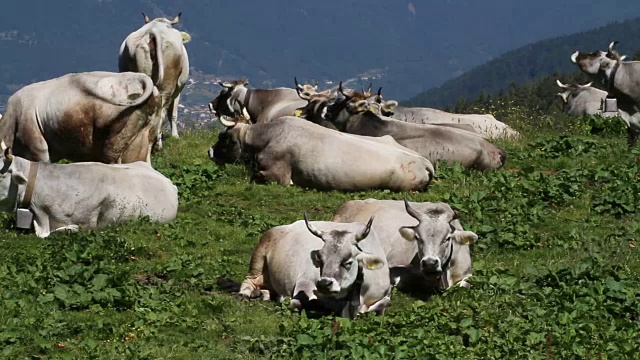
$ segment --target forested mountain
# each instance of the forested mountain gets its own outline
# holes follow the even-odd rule
[[[515,84],[521,84],[531,82],[554,73],[568,73],[577,71],[577,66],[570,61],[570,55],[576,50],[590,52],[598,49],[606,50],[609,43],[613,40],[621,41],[617,48],[622,53],[631,56],[640,50],[640,17],[574,34],[541,41],[510,51],[501,56],[482,65],[476,67],[460,76],[445,83],[441,86],[427,91],[406,101],[405,104],[411,106],[449,107],[455,104],[461,99],[473,99],[480,94],[490,95],[507,90]],[[578,78],[585,82],[589,82],[587,75]],[[555,86],[555,78],[552,85]]]
[[[0,95],[8,95],[26,84],[72,72],[96,70],[116,70],[118,48],[126,35],[143,24],[141,11],[149,15],[173,17],[179,12],[183,14],[179,28],[190,33],[193,39],[187,46],[194,69],[213,78],[248,77],[254,87],[291,86],[293,75],[304,81],[317,80],[325,83],[351,79],[354,86],[374,81],[375,86],[383,86],[386,96],[402,99],[437,85],[518,46],[549,37],[588,29],[640,14],[640,1],[594,2],[587,7],[581,0],[520,2],[509,0],[456,0],[421,2],[406,0],[394,1],[372,0],[364,3],[351,0],[312,2],[285,0],[260,1],[172,0],[4,0],[0,17]]]

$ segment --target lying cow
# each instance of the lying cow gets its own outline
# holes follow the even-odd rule
[[[627,143],[630,148],[635,145],[640,134],[640,87],[637,85],[640,80],[640,61],[623,61],[624,57],[620,55],[613,49],[617,42],[613,41],[609,46],[608,53],[600,50],[590,53],[580,53],[578,50],[571,55],[571,61],[577,65],[582,71],[593,76],[599,81],[604,83],[609,95],[617,99],[617,104],[618,110],[623,120],[627,123],[628,129]]]
[[[297,109],[306,105],[306,101],[301,99],[298,94],[302,92],[309,95],[313,93],[317,90],[317,86],[303,85],[298,84],[296,79],[296,89],[287,88],[265,89],[249,89],[245,86],[249,84],[247,80],[238,80],[229,82],[218,82],[224,88],[217,97],[210,102],[209,107],[212,113],[218,117],[223,116],[232,117],[243,116],[248,119],[253,123],[261,123],[270,121],[285,116],[294,116]]]
[[[390,300],[391,287],[388,267],[376,233],[371,231],[372,219],[367,223],[338,223],[317,221],[309,222],[305,215],[305,220],[275,227],[267,231],[261,238],[252,255],[249,273],[241,284],[240,294],[247,298],[255,297],[259,293],[263,300],[291,298],[291,307],[302,310],[312,305],[332,310],[337,316],[352,318],[359,313],[370,312],[383,313]]]
[[[161,95],[163,114],[160,120],[164,119],[164,113],[168,111],[172,137],[179,137],[177,128],[178,106],[181,92],[184,87],[189,76],[189,59],[183,43],[190,41],[190,36],[173,28],[180,20],[180,14],[173,19],[157,18],[152,20],[143,13],[145,25],[127,36],[120,47],[119,56],[119,72],[131,71],[144,73],[152,78]],[[158,126],[158,134],[157,145],[161,148],[161,138],[162,122]]]
[[[369,103],[367,99],[357,99],[344,94],[346,99],[341,102],[337,102],[328,107],[326,118],[330,121],[341,131],[349,133],[373,137],[377,136],[390,135],[400,144],[418,153],[433,162],[443,160],[459,163],[466,167],[483,170],[490,169],[497,169],[503,166],[506,159],[506,153],[502,150],[478,134],[459,128],[453,125],[448,126],[425,124],[413,124],[377,115],[369,110]]]
[[[563,112],[568,114],[580,116],[589,115],[611,115],[602,113],[603,103],[607,96],[607,92],[596,88],[592,87],[590,83],[584,85],[576,84],[563,84],[560,80],[556,80],[557,85],[564,90],[563,92],[556,94],[560,101]]]
[[[150,150],[157,133],[157,120],[161,114],[161,103],[151,78],[144,74],[134,73],[86,72],[70,74],[54,79],[25,86],[9,98],[4,116],[0,122],[0,139],[18,155],[33,161],[54,162],[64,158],[73,161],[97,161],[107,163],[126,163],[138,161],[150,161]]]
[[[425,189],[433,177],[434,171],[431,163],[416,153],[399,145],[391,137],[372,138],[340,133],[294,117],[284,117],[270,122],[251,125],[241,121],[220,120],[228,129],[220,134],[218,142],[209,150],[209,157],[217,163],[226,163],[237,162],[243,155],[257,162],[256,179],[276,182],[283,185],[294,184],[300,186],[319,189],[356,191],[370,189],[388,189],[397,191]]]
[[[372,217],[376,219],[373,228],[378,235],[393,277],[400,277],[399,288],[419,292],[432,288],[445,289],[456,284],[465,287],[470,287],[467,281],[472,276],[472,262],[469,245],[477,240],[477,234],[463,229],[455,213],[448,204],[425,202],[421,203],[386,200],[367,199],[347,201],[334,214],[332,221],[341,222],[355,222]],[[408,289],[416,283],[415,278],[418,278],[419,289]]]
[[[178,205],[178,196],[177,187],[168,179],[144,162],[138,162],[121,165],[111,165],[96,163],[50,164],[33,162],[11,154],[7,149],[5,156],[1,158],[0,181],[0,210],[8,212],[14,211],[17,207],[30,210],[33,215],[33,226],[38,237],[47,237],[51,232],[61,230],[76,230],[79,226],[91,228],[96,228],[113,225],[146,216],[152,220],[164,223],[172,221],[176,216]]]

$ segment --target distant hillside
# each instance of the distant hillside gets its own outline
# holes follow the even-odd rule
[[[576,50],[590,52],[597,49],[606,50],[607,45],[613,40],[621,41],[617,48],[623,53],[630,56],[640,49],[640,18],[638,18],[566,36],[545,40],[510,51],[499,57],[485,64],[478,66],[458,77],[445,83],[441,86],[427,91],[404,102],[407,106],[427,106],[439,108],[449,107],[455,104],[461,99],[471,100],[480,94],[495,94],[500,91],[506,90],[513,84],[523,84],[556,73],[566,73],[575,72],[577,68],[570,60],[570,55]],[[583,80],[588,82],[588,77],[584,76]]]
[[[207,91],[216,92],[220,89],[209,79],[248,77],[253,87],[292,86],[293,75],[302,81],[318,80],[325,83],[351,79],[351,85],[356,86],[374,81],[375,86],[383,86],[386,95],[395,98],[406,98],[444,82],[511,49],[541,39],[588,29],[619,19],[631,18],[640,14],[640,1],[620,0],[613,6],[608,2],[592,2],[586,7],[583,0],[516,2],[509,0],[390,1],[386,0],[355,1],[351,0],[303,1],[279,0],[244,2],[212,0],[35,0],[5,0],[0,15],[0,95],[9,95],[26,84],[74,72],[97,70],[116,71],[118,49],[126,35],[143,25],[142,11],[152,17],[183,14],[179,28],[190,33],[193,39],[187,46],[191,64],[209,82],[185,98],[185,103],[202,99]]]

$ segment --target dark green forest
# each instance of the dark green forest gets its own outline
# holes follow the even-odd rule
[[[621,22],[566,36],[545,40],[516,49],[471,70],[437,88],[430,89],[402,103],[407,106],[421,106],[441,108],[449,107],[464,108],[460,103],[462,98],[466,102],[486,101],[488,95],[517,100],[522,104],[536,107],[543,111],[550,110],[554,98],[547,95],[557,93],[555,79],[559,78],[565,83],[574,81],[584,83],[591,81],[586,75],[579,74],[575,65],[570,62],[570,55],[577,50],[589,52],[599,49],[604,51],[612,40],[620,41],[618,48],[622,54],[639,58],[640,40],[640,17],[632,20]],[[530,84],[515,90],[514,84],[526,84]]]

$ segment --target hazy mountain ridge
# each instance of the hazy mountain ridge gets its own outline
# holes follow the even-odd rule
[[[143,24],[141,10],[151,16],[174,16],[182,10],[182,21],[178,27],[192,34],[192,42],[187,45],[192,67],[215,78],[247,77],[254,87],[292,86],[293,75],[304,81],[333,81],[360,78],[361,84],[368,83],[376,69],[375,86],[384,86],[385,96],[402,99],[439,84],[516,46],[549,36],[594,27],[590,23],[603,24],[630,14],[640,14],[640,2],[619,2],[614,9],[606,4],[594,4],[588,9],[581,9],[579,0],[568,0],[559,8],[555,1],[542,0],[532,4],[515,4],[509,0],[497,0],[479,3],[473,0],[461,0],[431,3],[372,1],[365,4],[351,0],[301,3],[291,0],[276,0],[268,2],[246,2],[166,0],[68,0],[63,4],[42,0],[19,1],[9,0],[0,16],[0,95],[8,96],[23,85],[73,72],[97,70],[117,71],[117,51],[125,36]],[[531,13],[537,13],[541,21],[534,21],[524,30],[521,24],[531,17]],[[202,87],[216,93],[218,88],[212,85]],[[553,25],[543,24],[542,18]]]
[[[522,84],[531,82],[556,73],[565,73],[577,70],[577,66],[570,61],[570,56],[574,51],[591,52],[598,49],[606,51],[609,43],[614,40],[620,41],[617,49],[630,57],[640,49],[640,17],[622,22],[614,23],[587,31],[565,36],[544,40],[512,50],[493,60],[472,69],[460,76],[445,83],[439,87],[431,89],[404,102],[410,106],[448,107],[453,105],[460,99],[470,100],[481,93],[492,94],[505,90],[513,84]]]

